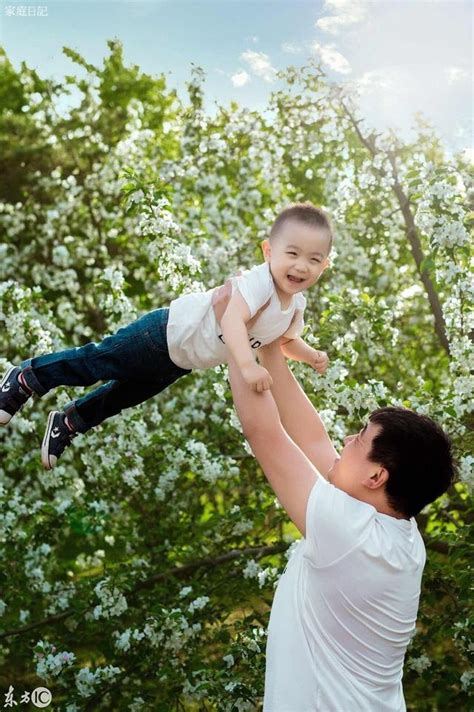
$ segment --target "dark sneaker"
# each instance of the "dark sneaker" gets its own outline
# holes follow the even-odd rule
[[[11,418],[16,414],[30,397],[31,393],[27,392],[20,384],[17,377],[21,373],[21,369],[17,367],[11,367],[6,373],[0,383],[0,425],[5,425],[10,422]]]
[[[42,444],[41,455],[42,463],[45,469],[50,470],[56,466],[58,459],[66,448],[69,446],[78,433],[70,430],[65,422],[65,417],[64,413],[52,410],[49,414],[45,433]]]

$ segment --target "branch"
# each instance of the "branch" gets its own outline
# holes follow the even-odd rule
[[[150,588],[156,583],[171,577],[178,577],[185,576],[199,568],[206,567],[214,567],[246,555],[253,555],[259,558],[284,551],[288,548],[288,543],[281,542],[277,544],[257,547],[250,547],[243,549],[235,549],[216,557],[207,557],[154,575],[144,580],[137,583],[127,596],[127,600],[132,600],[135,595],[144,589]],[[90,605],[85,608],[81,611],[72,608],[59,614],[56,614],[37,622],[25,626],[1,633],[0,639],[18,635],[22,635],[30,631],[65,619],[75,614],[84,614],[94,606]]]
[[[416,227],[407,196],[404,193],[398,181],[398,177],[395,164],[394,157],[389,154],[389,160],[392,166],[395,179],[393,190],[400,204],[406,227],[406,233],[417,268],[419,275],[427,293],[432,312],[435,320],[435,330],[441,344],[447,353],[450,354],[450,348],[446,333],[446,328],[441,305],[437,292],[426,268],[422,269],[422,264],[424,256]]]
[[[446,352],[450,353],[449,342],[446,333],[446,327],[440,301],[437,292],[426,268],[421,268],[424,257],[421,244],[415,224],[409,201],[399,182],[393,153],[386,153],[392,167],[395,182],[392,189],[398,201],[405,224],[405,231],[420,278],[426,291],[435,323],[435,331],[442,346]],[[377,154],[375,137],[365,138],[359,128],[359,124],[341,99],[341,104],[346,114],[353,126],[360,141],[374,158]],[[384,171],[379,168],[378,172],[383,175]]]
[[[433,551],[446,555],[450,552],[450,549],[454,546],[440,540],[425,538],[424,540],[426,548]]]
[[[15,635],[23,634],[28,632],[39,627],[62,620],[73,615],[76,611],[72,609],[68,609],[68,610],[60,614],[56,614],[49,617],[39,622],[33,623],[19,628],[4,632],[0,634],[0,639],[6,638]]]
[[[155,583],[166,579],[173,576],[176,577],[184,576],[198,568],[211,566],[214,567],[245,555],[255,555],[259,558],[286,550],[289,544],[283,543],[274,545],[261,547],[251,547],[244,549],[235,549],[216,557],[207,557],[176,568],[169,571],[156,574],[138,583],[132,591],[132,595],[145,588],[150,588]]]

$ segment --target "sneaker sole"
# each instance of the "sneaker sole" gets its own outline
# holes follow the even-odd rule
[[[9,423],[13,416],[5,411],[4,410],[0,410],[0,425],[6,425]]]
[[[13,416],[9,413],[3,410],[0,410],[0,425],[5,425],[9,423]],[[17,367],[12,367],[7,371],[0,384],[0,390],[2,387],[9,378],[11,374],[15,369]]]
[[[41,459],[43,466],[47,470],[53,469],[57,462],[57,458],[53,455],[49,454],[48,446],[54,418],[58,411],[51,411],[48,416],[45,434],[42,442],[41,453]]]

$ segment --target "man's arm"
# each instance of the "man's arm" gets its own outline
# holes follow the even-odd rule
[[[270,392],[256,393],[248,388],[234,359],[229,356],[229,378],[235,405],[245,436],[279,501],[304,537],[306,530],[306,511],[309,494],[319,475],[315,468],[304,454],[291,439],[282,425],[274,399]]]
[[[337,453],[317,412],[290,371],[282,354],[279,343],[275,342],[259,350],[259,358],[269,371],[273,380],[272,393],[276,402],[282,423],[286,431],[323,476],[327,478],[327,473],[337,457]],[[216,319],[220,321],[225,313],[232,293],[232,284],[228,281],[213,294],[213,302]]]
[[[328,435],[320,416],[291,372],[282,353],[278,341],[259,349],[259,358],[272,377],[273,381],[271,391],[277,405],[282,424],[289,435],[323,476],[327,477],[328,472],[337,457],[337,453]]]

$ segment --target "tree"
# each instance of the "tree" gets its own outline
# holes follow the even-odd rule
[[[23,64],[17,72],[5,57],[1,82],[3,147],[0,216],[2,231],[0,270],[2,368],[27,356],[103,337],[144,310],[164,305],[181,292],[219,284],[239,268],[261,260],[259,245],[276,213],[289,202],[306,198],[330,210],[337,230],[334,267],[308,296],[308,338],[328,350],[332,364],[323,378],[298,363],[293,369],[321,411],[336,443],[378,405],[401,404],[432,415],[454,436],[462,480],[418,518],[429,552],[417,632],[406,660],[405,691],[409,710],[458,709],[467,703],[473,676],[468,667],[468,539],[472,518],[469,490],[472,463],[471,284],[469,277],[470,174],[461,157],[450,158],[431,128],[420,119],[417,139],[408,145],[393,134],[374,136],[359,118],[356,99],[328,81],[317,65],[287,69],[264,114],[231,104],[210,117],[203,108],[204,73],[195,67],[188,86],[189,102],[181,103],[162,77],[151,77],[124,65],[120,44],[112,41],[102,67],[95,67],[71,50],[65,50],[83,76],[70,75],[63,86],[41,79]],[[27,407],[0,436],[0,530],[2,534],[2,683],[21,689],[47,682],[58,709],[248,710],[259,708],[263,689],[265,634],[274,587],[298,534],[276,503],[242,438],[223,368],[191,374],[162,396],[116,417],[76,441],[53,472],[42,472],[38,454],[47,410],[53,401],[61,407],[77,393],[65,388]],[[65,112],[58,109],[66,95],[78,105]]]

